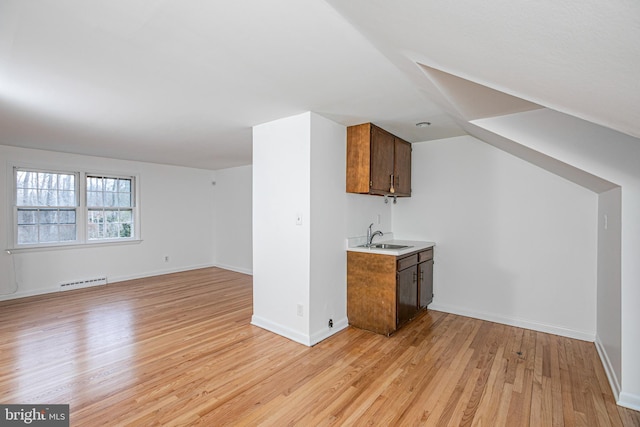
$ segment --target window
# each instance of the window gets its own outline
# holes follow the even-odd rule
[[[16,169],[17,241],[17,245],[66,242],[77,240],[77,225],[76,220],[78,203],[77,174],[59,173]]]
[[[86,179],[86,195],[88,214],[88,240],[112,239],[124,239],[133,237],[132,178],[118,178],[88,175]]]
[[[137,213],[135,200],[135,176],[116,176],[79,172],[66,172],[41,170],[15,167],[14,172],[14,206],[15,248],[91,243],[110,241],[135,240],[136,236]]]

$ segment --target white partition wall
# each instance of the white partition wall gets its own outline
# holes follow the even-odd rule
[[[312,345],[346,326],[346,258],[344,252],[344,238],[346,234],[346,196],[344,192],[346,128],[310,112],[274,121],[253,128],[253,249],[254,309],[252,323],[306,345]],[[328,327],[329,319],[333,319],[333,328]]]

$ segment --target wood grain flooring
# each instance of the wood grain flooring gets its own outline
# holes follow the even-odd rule
[[[311,349],[249,324],[252,311],[252,277],[215,268],[209,268],[72,291],[0,302],[0,403],[70,403],[72,426],[162,426],[192,425],[215,426],[291,425],[310,426],[338,425],[413,426],[640,426],[640,413],[616,406],[594,344],[434,311],[426,312],[389,338],[349,327]]]

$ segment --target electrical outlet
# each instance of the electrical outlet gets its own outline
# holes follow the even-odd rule
[[[328,324],[329,328],[333,328],[333,319],[329,319]]]
[[[297,304],[297,316],[302,317],[303,317],[303,305],[301,304]]]
[[[169,262],[169,256],[167,255],[164,256],[164,261],[165,263]]]

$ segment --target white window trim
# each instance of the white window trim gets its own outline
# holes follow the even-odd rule
[[[43,164],[7,163],[7,186],[8,202],[6,219],[9,232],[7,236],[10,241],[7,246],[6,252],[11,253],[65,249],[82,248],[137,244],[142,242],[141,212],[140,205],[140,175],[121,171],[108,171],[96,169],[69,167],[51,167]],[[45,243],[22,245],[17,245],[17,210],[15,169],[27,169],[36,171],[73,174],[78,177],[77,189],[78,193],[78,204],[76,208],[77,241]],[[86,181],[87,175],[94,175],[106,177],[132,179],[133,183],[132,190],[134,236],[130,238],[89,240],[88,235],[86,196]]]

